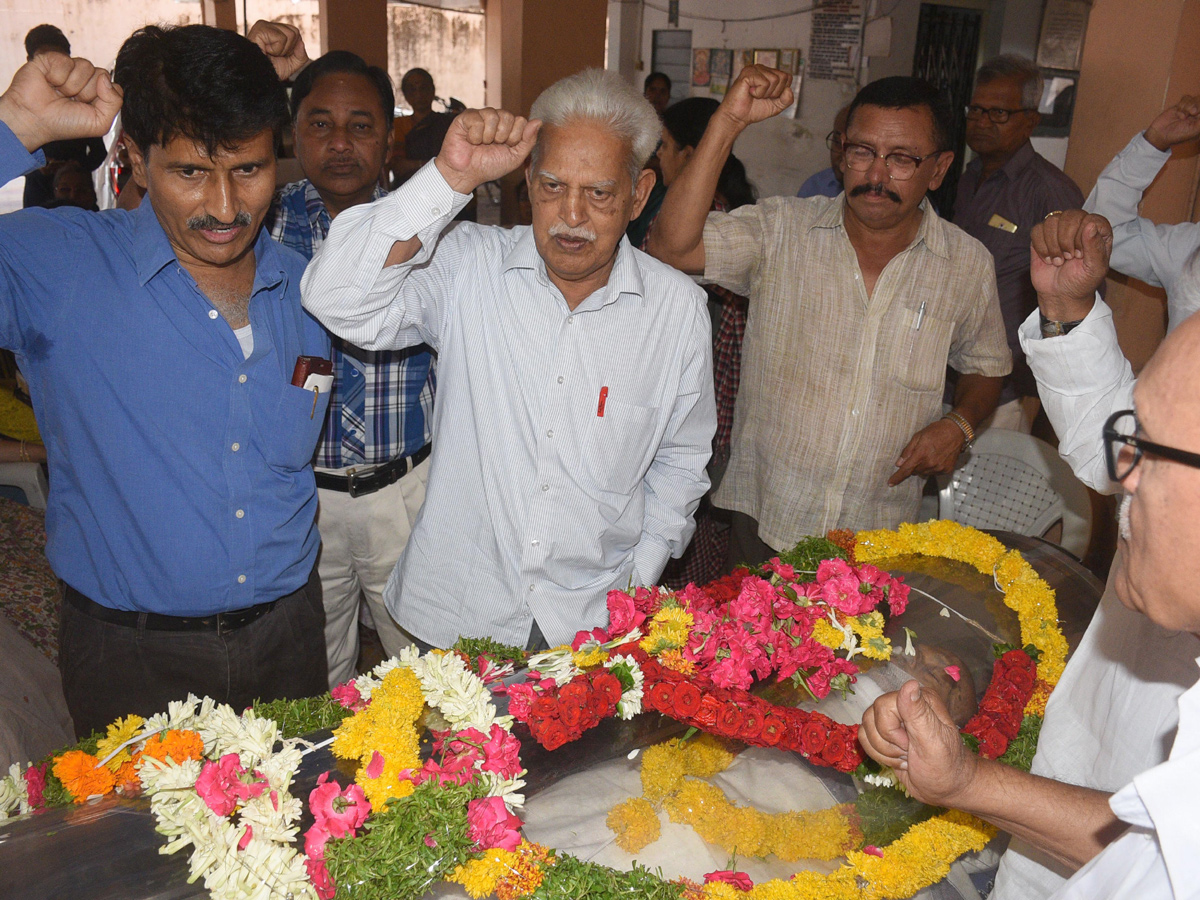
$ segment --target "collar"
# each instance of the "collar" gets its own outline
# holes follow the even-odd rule
[[[920,205],[923,215],[917,234],[910,246],[914,246],[923,243],[928,250],[935,255],[950,260],[950,255],[944,226],[926,194]],[[817,214],[808,226],[809,230],[816,228],[841,228],[844,232],[844,220],[846,196],[844,192],[838,197],[830,201],[822,211]]]
[[[177,257],[154,211],[151,202],[142,203],[131,215],[133,220],[133,256],[138,276],[139,285],[143,287],[156,275],[168,265],[177,261]],[[275,288],[285,280],[285,274],[283,264],[276,245],[270,238],[265,227],[260,227],[254,246],[256,269],[252,294],[266,288]]]
[[[1015,181],[1022,171],[1033,162],[1036,152],[1032,146],[1031,142],[1027,140],[1000,168],[993,172],[989,179],[998,173],[1002,173],[1010,181]],[[977,182],[982,174],[982,161],[977,155],[968,165],[968,169],[974,171]]]
[[[624,235],[618,245],[615,263],[597,305],[603,306],[613,302],[623,294],[644,298],[646,293],[634,249]],[[503,257],[501,269],[505,272],[514,269],[526,269],[533,270],[538,280],[545,285],[550,284],[544,261],[538,252],[532,226],[521,226],[513,231],[523,231]],[[594,306],[585,302],[575,311]]]

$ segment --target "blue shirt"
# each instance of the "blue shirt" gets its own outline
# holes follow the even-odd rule
[[[51,483],[46,516],[48,558],[58,577],[97,602],[113,608],[188,616],[244,608],[289,594],[305,584],[317,556],[316,493],[310,461],[328,400],[289,384],[297,355],[327,355],[328,338],[300,306],[299,287],[305,260],[260,233],[254,248],[257,264],[249,311],[254,337],[254,353],[246,360],[232,330],[182,268],[148,200],[137,211],[25,210],[0,217],[0,345],[13,349],[29,382],[35,413],[46,444]],[[0,183],[40,165],[0,123]]]
[[[834,198],[841,194],[843,189],[842,183],[838,180],[832,168],[827,168],[809,177],[802,185],[796,196],[800,198],[809,198],[819,196]]]
[[[334,337],[332,352],[334,382],[329,395],[328,413],[314,459],[316,466],[333,469],[384,463],[416,453],[430,441],[435,379],[433,354],[425,344],[399,351],[366,351]],[[320,248],[331,226],[331,218],[316,188],[306,179],[286,185],[268,217],[272,238],[309,258]],[[349,415],[344,415],[343,400],[348,395],[358,397]],[[355,378],[365,380],[362,392],[346,391]],[[377,187],[373,200],[387,195]]]

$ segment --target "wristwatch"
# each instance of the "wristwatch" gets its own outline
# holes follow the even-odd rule
[[[1085,320],[1080,320],[1065,322],[1051,320],[1039,311],[1041,336],[1044,338],[1051,338],[1066,335]]]

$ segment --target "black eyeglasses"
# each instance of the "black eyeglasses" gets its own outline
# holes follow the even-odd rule
[[[840,149],[842,146],[843,138],[840,132],[833,130],[826,136],[825,140],[826,146],[830,149]]]
[[[1013,114],[1024,112],[1035,112],[1034,108],[1007,109],[1003,108],[989,108],[976,105],[967,105],[965,109],[966,119],[978,119],[986,116],[993,124],[1005,124]]]
[[[1191,467],[1200,469],[1200,454],[1154,443],[1136,435],[1140,427],[1134,410],[1126,410],[1113,413],[1102,428],[1108,474],[1113,481],[1122,482],[1129,476],[1145,454],[1150,454]]]
[[[882,156],[891,178],[895,180],[907,180],[913,177],[919,167],[924,161],[938,156],[947,151],[939,150],[922,157],[916,157],[906,153],[894,152]],[[844,142],[842,148],[844,162],[847,167],[855,171],[864,171],[869,170],[879,156],[875,149],[865,144]]]

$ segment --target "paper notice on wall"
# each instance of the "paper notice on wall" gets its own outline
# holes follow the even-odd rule
[[[811,42],[806,67],[808,76],[818,80],[854,83],[861,55],[861,42],[864,14],[863,0],[841,0],[841,2],[826,3],[813,12],[813,20]]]
[[[1038,66],[1077,71],[1080,67],[1084,37],[1086,33],[1090,4],[1087,0],[1047,0],[1044,12],[1037,57]]]

